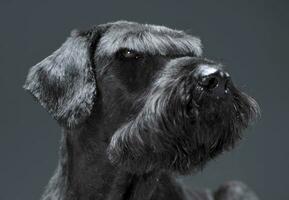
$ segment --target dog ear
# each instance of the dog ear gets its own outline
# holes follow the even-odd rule
[[[73,31],[70,36],[62,45],[62,46],[49,56],[31,68],[29,72],[25,83],[23,87],[32,93],[32,94],[39,102],[61,125],[72,128],[83,122],[90,114],[92,110],[94,98],[96,95],[96,82],[91,55],[92,43],[96,43],[91,38],[100,38],[100,36],[96,36],[97,31],[81,32]]]

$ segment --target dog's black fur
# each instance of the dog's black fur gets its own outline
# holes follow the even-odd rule
[[[155,199],[161,200],[180,199],[256,199],[255,195],[240,183],[233,182],[225,185],[215,193],[204,191],[187,192],[180,187],[172,176],[176,173],[185,174],[195,171],[224,151],[232,148],[241,137],[241,132],[258,114],[258,104],[250,97],[236,89],[230,80],[228,88],[229,93],[223,97],[213,95],[203,90],[198,83],[197,73],[200,65],[211,66],[223,70],[221,65],[210,60],[203,58],[200,40],[181,31],[173,30],[162,26],[146,25],[130,22],[120,21],[96,26],[87,31],[74,31],[64,44],[50,56],[30,69],[24,88],[31,92],[34,96],[63,127],[63,135],[61,145],[59,165],[42,198],[44,200],[91,200],[102,199],[119,200],[132,199],[136,200]]]

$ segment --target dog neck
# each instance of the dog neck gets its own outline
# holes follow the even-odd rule
[[[166,173],[151,173],[138,175],[129,173],[111,165],[106,155],[107,141],[100,139],[104,137],[99,134],[95,134],[87,130],[80,129],[78,130],[65,130],[61,139],[60,158],[57,169],[54,175],[51,179],[42,197],[42,200],[77,200],[85,200],[92,199],[96,200],[105,199],[109,200],[142,199],[142,200],[149,199],[156,194],[157,187],[162,184],[161,181],[168,183],[170,178]]]

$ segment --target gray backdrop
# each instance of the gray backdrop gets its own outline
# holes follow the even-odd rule
[[[1,133],[0,138],[0,200],[38,200],[57,163],[58,155],[58,142],[60,138],[60,129],[55,121],[21,88],[29,68],[50,54],[60,45],[74,28],[84,29],[92,25],[122,19],[166,25],[174,28],[187,30],[201,38],[205,47],[205,56],[224,62],[228,67],[235,82],[258,100],[262,110],[262,118],[245,133],[246,137],[236,149],[219,157],[214,161],[210,162],[203,171],[193,176],[181,177],[183,181],[190,187],[204,187],[215,188],[224,181],[235,179],[244,181],[252,187],[263,200],[270,200],[289,199],[289,192],[288,188],[289,176],[288,144],[289,136],[288,128],[289,94],[288,79],[289,71],[288,62],[289,32],[288,1],[259,1],[246,0],[234,1],[230,0],[210,1],[203,0],[195,1],[168,1],[148,0],[140,2],[134,1],[78,1],[78,2],[54,0],[46,1],[32,1],[0,0],[0,87],[1,91],[0,116]]]

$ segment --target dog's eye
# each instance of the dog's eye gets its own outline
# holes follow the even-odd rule
[[[122,49],[118,52],[118,56],[119,54],[120,58],[125,59],[138,59],[142,57],[141,54],[133,50],[127,49]]]

